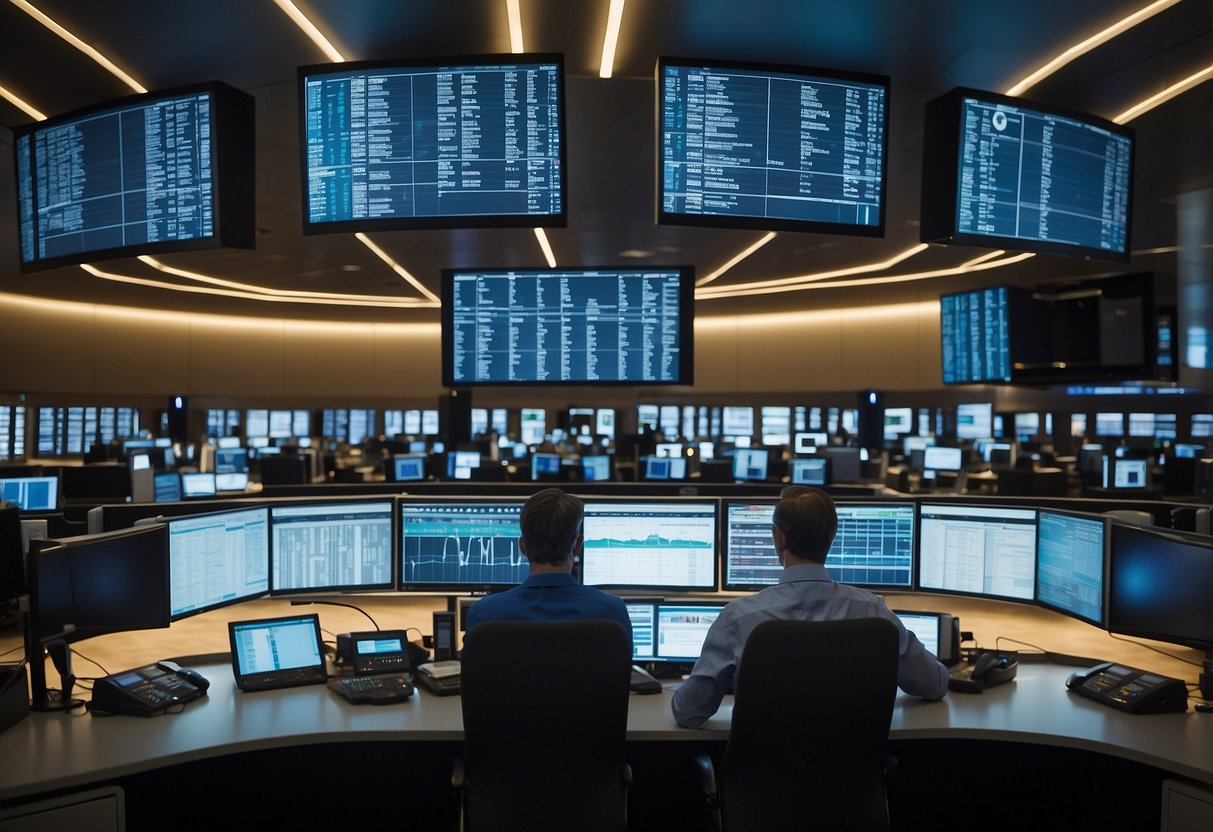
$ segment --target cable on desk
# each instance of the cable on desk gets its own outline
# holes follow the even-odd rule
[[[72,648],[72,653],[99,668],[106,677],[112,674],[99,662],[93,659],[74,648]]]
[[[1034,649],[1043,655],[1047,655],[1049,652],[1034,644],[1006,636],[996,636],[995,649],[997,652],[1000,648],[1000,642],[1004,640],[1029,647]]]
[[[1193,661],[1144,643],[1120,636],[1109,632],[1109,636],[1114,639],[1150,650],[1178,661],[1198,667],[1202,667],[1203,663],[1199,661]]]

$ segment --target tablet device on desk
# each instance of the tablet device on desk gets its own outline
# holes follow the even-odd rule
[[[237,687],[244,692],[324,683],[327,677],[318,615],[314,613],[290,617],[237,622],[228,622],[233,672]]]

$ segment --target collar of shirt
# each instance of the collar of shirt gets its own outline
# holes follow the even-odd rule
[[[573,585],[577,583],[576,579],[571,573],[563,572],[547,572],[530,575],[523,582],[525,586],[532,587],[549,587]]]
[[[833,582],[823,564],[806,563],[786,567],[778,580],[780,584],[792,582],[807,581],[816,581]]]

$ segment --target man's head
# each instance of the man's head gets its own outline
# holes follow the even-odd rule
[[[798,561],[824,563],[837,530],[837,516],[833,499],[826,493],[818,489],[802,486],[791,486],[781,491],[781,497],[773,513],[773,535],[776,549],[783,563],[788,556]]]
[[[539,491],[528,499],[520,515],[521,549],[533,566],[557,566],[570,565],[581,537],[584,508],[581,500],[558,489],[551,488]]]

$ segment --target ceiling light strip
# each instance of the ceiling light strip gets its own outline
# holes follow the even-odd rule
[[[607,79],[612,77],[614,64],[625,0],[610,0],[599,73],[600,78]]]
[[[837,281],[826,283],[812,283],[783,287],[746,288],[696,291],[696,300],[711,300],[724,298],[817,289],[851,288],[892,283],[902,283],[965,274],[999,268],[1021,262],[1036,255],[1029,252],[1011,256],[1001,260],[994,260],[982,262],[975,265],[963,265],[952,268],[896,275]]]
[[[341,63],[347,60],[319,30],[294,4],[291,0],[274,0],[274,2],[297,26],[332,62]]]
[[[1213,65],[1210,65],[1177,83],[1146,99],[1132,106],[1112,119],[1116,124],[1124,124],[1153,109],[1194,87],[1213,78]]]
[[[1006,91],[1006,95],[1018,96],[1069,63],[1122,33],[1155,15],[1177,4],[1181,0],[1157,0],[1120,20],[1092,36],[1069,48],[1015,84]]]
[[[95,62],[138,93],[145,93],[149,91],[93,47],[78,37],[31,4],[28,0],[10,0],[14,4],[51,31],[85,54]]]
[[[512,53],[520,54],[525,52],[523,38],[520,7],[520,0],[506,0],[507,13],[511,48]]]
[[[425,287],[416,278],[375,243],[364,232],[356,232],[354,237],[365,246],[396,273],[416,289],[425,297],[435,304],[440,305],[440,298]]]
[[[740,284],[731,284],[726,287],[715,287],[703,290],[702,296],[707,297],[719,292],[725,292],[745,288],[755,289],[760,288],[793,286],[836,278],[885,270],[899,264],[930,247],[926,243],[919,243],[885,260],[846,268],[783,278],[751,282]]]
[[[717,279],[739,263],[750,256],[772,240],[777,236],[775,232],[768,233],[729,260],[719,268],[696,282],[696,287],[706,285]]]
[[[536,226],[533,230],[549,267],[553,269],[557,268],[557,262],[550,244],[543,228]]]
[[[37,121],[43,121],[47,119],[47,116],[4,87],[0,85],[0,96]]]

